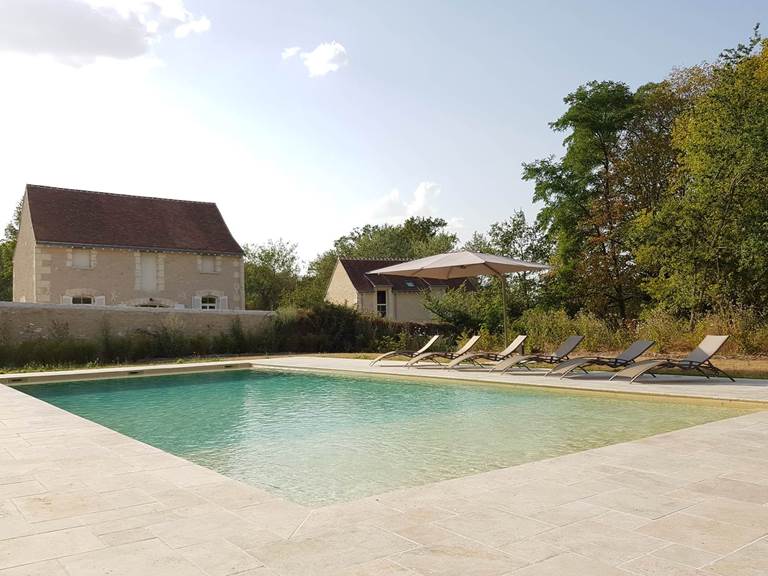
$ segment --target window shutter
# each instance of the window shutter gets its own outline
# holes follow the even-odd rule
[[[96,296],[94,299],[94,303],[95,305],[104,306],[106,305],[105,298],[105,296]]]
[[[219,304],[218,308],[226,310],[227,308],[228,310],[228,297],[226,296],[220,296],[218,304]]]
[[[201,309],[202,305],[202,301],[201,297],[197,296],[196,295],[193,299],[193,308],[197,309]]]
[[[62,296],[62,304],[67,304],[71,305],[72,303],[72,296]]]

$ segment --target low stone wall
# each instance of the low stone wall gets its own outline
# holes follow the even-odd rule
[[[0,302],[0,340],[15,342],[40,338],[47,338],[68,335],[76,338],[93,339],[100,337],[106,328],[114,335],[127,335],[140,331],[155,331],[164,327],[180,329],[187,336],[202,334],[215,335],[229,330],[234,319],[239,319],[243,330],[258,332],[267,326],[275,313],[266,311],[226,310],[213,311],[207,310],[80,305],[38,304],[7,302]]]

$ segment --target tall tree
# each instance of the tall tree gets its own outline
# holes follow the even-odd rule
[[[723,305],[753,306],[763,311],[768,304],[768,291],[764,282],[768,275],[768,198],[764,185],[768,178],[768,53],[766,41],[761,44],[757,31],[748,44],[725,51],[713,69],[707,89],[679,119],[674,128],[674,144],[679,156],[679,166],[674,181],[659,210],[649,220],[640,259],[657,268],[658,272],[646,285],[654,298],[675,311],[688,313],[692,320],[698,313]]]
[[[504,256],[533,262],[548,262],[551,251],[551,244],[541,228],[536,222],[529,224],[523,211],[517,209],[509,219],[491,224],[487,234],[475,233],[465,245],[466,249]],[[523,310],[536,306],[541,279],[541,275],[528,272],[522,272],[508,276],[507,284],[511,293],[508,299],[509,308],[508,312],[511,317],[518,316]]]
[[[545,204],[539,219],[555,243],[556,287],[559,297],[573,305],[626,318],[629,304],[638,299],[637,283],[634,265],[625,237],[631,214],[628,208],[625,186],[618,168],[622,155],[623,140],[636,114],[637,106],[634,95],[624,83],[593,81],[579,88],[564,99],[569,109],[550,126],[557,131],[569,132],[564,141],[566,153],[558,162],[551,158],[524,165],[524,178],[535,182],[535,199]]]
[[[296,249],[296,244],[286,242],[281,239],[276,241],[271,240],[261,245],[247,245],[243,247],[245,254],[244,260],[245,278],[246,307],[250,309],[274,310],[294,291],[298,282],[300,269],[299,258]]]
[[[0,301],[8,301],[12,300],[13,283],[13,256],[16,244],[21,216],[22,205],[23,199],[16,206],[12,219],[7,225],[4,230],[4,236],[0,242]]]

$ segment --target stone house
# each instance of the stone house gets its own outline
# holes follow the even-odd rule
[[[416,322],[429,322],[435,319],[433,315],[423,304],[423,292],[428,291],[437,296],[444,294],[446,290],[458,287],[468,281],[461,279],[441,280],[370,274],[369,271],[403,262],[405,260],[383,259],[355,259],[341,258],[337,262],[326,292],[325,301],[354,308],[361,313],[380,316],[395,321]]]
[[[13,299],[17,302],[86,305],[112,305],[178,308],[194,308],[208,310],[244,308],[243,251],[232,236],[216,205],[211,203],[134,196],[32,185],[27,185],[23,201],[19,231],[13,262]]]

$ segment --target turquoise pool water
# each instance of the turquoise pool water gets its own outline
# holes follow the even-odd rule
[[[19,390],[147,443],[232,477],[270,490],[301,504],[320,505],[513,465],[641,437],[746,413],[744,408],[627,397],[572,394],[525,388],[420,382],[323,374],[259,371],[228,372],[24,386]]]

